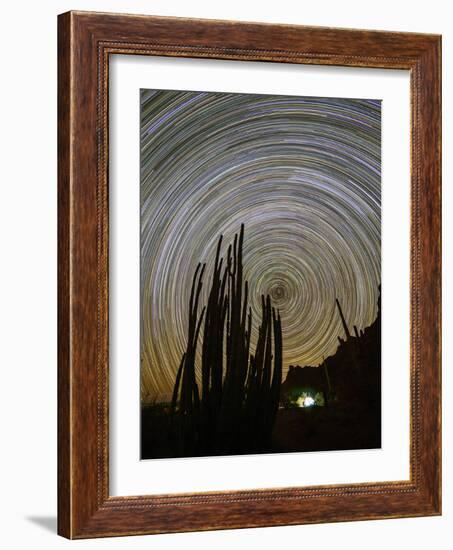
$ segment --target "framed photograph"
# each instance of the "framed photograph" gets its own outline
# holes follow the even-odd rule
[[[67,538],[79,538],[435,515],[441,514],[440,236],[441,187],[441,38],[435,35],[81,12],[59,15],[58,197],[59,209],[58,531]]]

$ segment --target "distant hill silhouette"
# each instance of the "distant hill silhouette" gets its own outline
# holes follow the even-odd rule
[[[339,338],[339,345],[335,354],[325,359],[323,363],[317,367],[290,366],[286,378],[281,387],[281,404],[285,406],[297,405],[296,401],[299,395],[306,393],[314,396],[320,392],[325,400],[325,406],[336,404],[355,404],[360,403],[368,408],[378,408],[380,413],[381,379],[381,315],[379,298],[377,318],[369,327],[359,331],[354,325],[354,336],[350,331],[338,301],[337,305],[345,333],[345,338]]]
[[[379,298],[377,318],[370,326],[360,331],[354,326],[352,335],[337,300],[337,308],[343,324],[344,338],[339,338],[339,346],[335,354],[329,357],[318,367],[291,366],[281,387],[280,404],[272,439],[272,452],[294,452],[381,448],[381,315]]]

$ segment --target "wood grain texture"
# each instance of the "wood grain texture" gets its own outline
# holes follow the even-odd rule
[[[440,444],[440,267],[440,151],[441,147],[440,124],[440,37],[431,35],[217,21],[76,12],[59,15],[59,123],[58,136],[59,158],[59,274],[58,279],[59,301],[58,395],[59,399],[58,532],[67,538],[77,538],[354,520],[441,514]],[[156,55],[386,68],[411,70],[411,142],[411,426],[410,481],[176,495],[109,497],[108,482],[108,60],[110,54]]]

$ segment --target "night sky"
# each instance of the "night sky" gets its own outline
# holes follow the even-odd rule
[[[261,294],[270,295],[274,306],[280,310],[283,334],[283,379],[289,365],[316,365],[337,350],[338,336],[345,337],[334,299],[339,298],[349,327],[365,328],[375,319],[380,278],[381,126],[381,103],[375,100],[174,91],[141,90],[141,391],[143,399],[165,400],[169,398],[186,341],[188,303],[193,274],[199,261],[207,263],[202,303],[206,303],[219,234],[224,234],[224,250],[244,222],[244,276],[249,282],[249,301],[253,314],[252,350],[256,341],[261,309]]]

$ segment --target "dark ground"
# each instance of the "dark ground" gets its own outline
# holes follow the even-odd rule
[[[335,408],[321,407],[283,409],[279,410],[274,428],[271,452],[291,452],[337,450],[379,448],[381,444],[381,436],[380,415],[374,415],[369,411],[352,408],[335,406]]]
[[[279,409],[274,427],[271,444],[268,448],[262,448],[261,453],[276,453],[379,448],[381,443],[380,411],[372,408],[350,405],[350,406],[334,404],[326,407],[318,407]],[[170,432],[169,426],[170,418],[166,407],[157,405],[142,408],[142,459],[151,458],[168,458],[174,456],[169,436]]]

